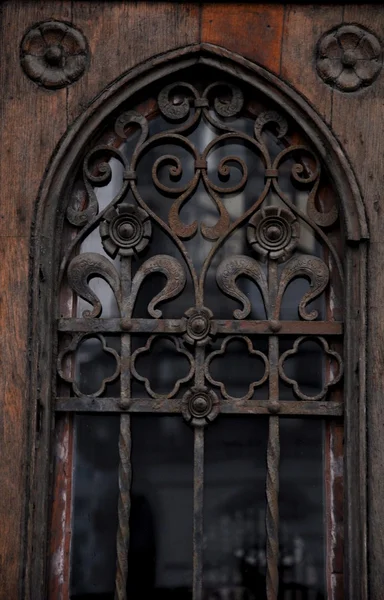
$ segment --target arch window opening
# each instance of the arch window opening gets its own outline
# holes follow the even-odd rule
[[[307,600],[338,600],[344,596],[344,519],[343,510],[344,406],[345,224],[339,211],[340,199],[328,171],[306,133],[283,108],[249,84],[202,65],[166,77],[142,90],[108,117],[78,163],[67,189],[59,253],[56,381],[54,390],[56,423],[53,507],[51,521],[51,556],[65,555],[60,564],[52,558],[50,570],[51,591],[60,577],[68,581],[68,598],[151,598]]]

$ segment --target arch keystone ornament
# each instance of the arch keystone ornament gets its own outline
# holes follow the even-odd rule
[[[341,25],[324,34],[320,40],[316,52],[316,65],[318,73],[325,83],[338,89],[343,92],[352,92],[373,83],[382,68],[382,48],[379,40],[375,35],[359,25]]]
[[[87,42],[83,34],[73,26],[64,22],[54,20],[38,24],[29,29],[22,40],[20,50],[21,65],[25,73],[31,80],[44,87],[54,89],[63,88],[77,81],[83,74],[89,62],[89,52]]]

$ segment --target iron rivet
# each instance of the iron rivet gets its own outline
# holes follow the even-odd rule
[[[127,318],[123,318],[120,322],[121,329],[125,331],[129,331],[132,327],[132,323],[131,319]]]
[[[130,404],[129,400],[119,400],[118,402],[118,406],[120,409],[125,411],[129,409],[130,408]]]
[[[269,323],[269,327],[272,332],[278,332],[281,328],[282,325],[281,324],[278,320],[270,320]]]
[[[274,400],[268,403],[268,409],[269,413],[275,415],[279,413],[281,409],[281,407],[278,401]]]

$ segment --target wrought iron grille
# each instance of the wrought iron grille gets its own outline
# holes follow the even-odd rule
[[[204,429],[221,414],[269,415],[266,490],[266,598],[278,599],[279,571],[279,422],[291,416],[339,418],[344,413],[341,395],[343,322],[341,305],[343,278],[340,244],[340,220],[335,197],[320,162],[303,134],[278,108],[230,80],[204,84],[186,76],[185,81],[170,82],[147,101],[114,116],[113,130],[107,127],[98,143],[87,153],[71,189],[59,277],[62,300],[58,326],[59,342],[56,411],[120,413],[116,599],[126,599],[128,563],[131,471],[131,413],[181,414],[194,431],[193,581],[193,600],[203,599],[203,539]],[[156,391],[150,377],[140,373],[139,361],[159,338],[167,339],[188,362],[188,369],[169,392]],[[237,339],[261,366],[261,376],[251,377],[247,392],[233,396],[222,381],[216,380],[211,367],[214,361],[227,353],[228,346]],[[86,390],[76,368],[76,353],[82,342],[97,337],[105,353],[114,361],[114,371],[91,393]],[[305,390],[286,365],[311,340],[320,350],[315,356],[321,371],[322,389]],[[105,318],[101,301],[91,284],[93,278],[101,278],[110,286],[118,307],[118,317]],[[163,275],[163,287],[147,304],[147,317],[135,317],[143,284],[155,274]],[[98,190],[112,182],[112,161],[121,166],[120,188],[105,206],[100,206]],[[293,281],[306,280],[296,304],[296,315],[285,316],[283,302]],[[194,302],[179,315],[162,316],[168,304],[190,290]],[[209,306],[208,281],[224,299],[232,300],[231,316],[221,319],[220,299]],[[154,238],[164,233],[173,252],[150,254]],[[252,294],[244,293],[244,278],[260,293],[256,319]],[[87,237],[96,233],[100,241],[100,253],[85,251]],[[73,312],[72,296],[89,304],[78,317]],[[196,142],[196,134],[204,123],[209,134],[204,143]],[[155,206],[148,179],[163,202]],[[118,348],[108,343],[112,333],[120,338]],[[282,385],[292,390],[292,400],[281,394]],[[229,152],[235,145],[246,150],[246,154]],[[119,393],[108,393],[113,383],[118,381]],[[203,206],[195,201],[202,192],[206,200]],[[147,167],[156,152],[150,178]],[[154,131],[155,117],[161,118],[161,125]],[[257,340],[266,342],[262,351]],[[307,235],[314,243],[304,243]]]

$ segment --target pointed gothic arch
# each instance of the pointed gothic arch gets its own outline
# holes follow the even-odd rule
[[[52,374],[56,343],[55,336],[58,261],[57,240],[62,232],[67,193],[75,168],[107,118],[137,93],[168,76],[198,65],[211,67],[230,77],[246,84],[282,108],[306,135],[326,169],[340,202],[345,240],[345,386],[344,390],[346,451],[345,455],[346,581],[349,598],[363,598],[366,584],[366,517],[365,480],[366,474],[365,435],[365,409],[366,403],[365,380],[365,325],[366,319],[365,294],[366,242],[369,236],[363,201],[354,173],[338,141],[320,117],[299,94],[283,81],[265,69],[223,48],[207,44],[195,44],[154,58],[134,68],[107,87],[79,117],[64,136],[47,169],[37,201],[32,236],[30,332],[30,446],[32,459],[28,482],[31,496],[28,517],[28,556],[33,559],[26,563],[25,597],[44,598],[44,592],[49,491],[50,453],[54,412],[52,406]]]

